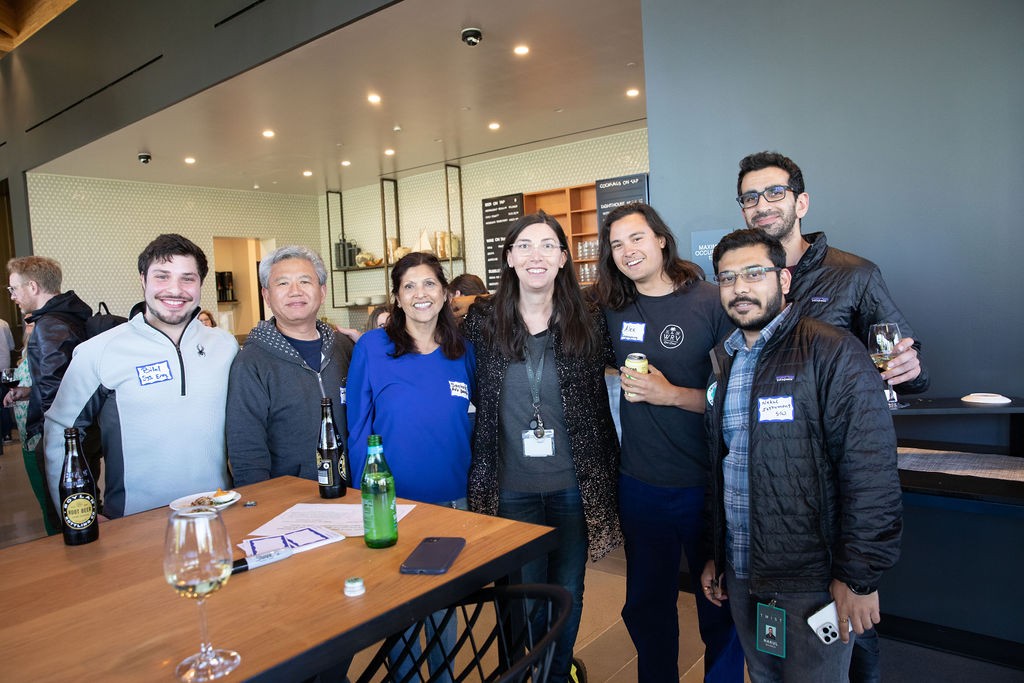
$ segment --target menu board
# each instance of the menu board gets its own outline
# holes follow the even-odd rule
[[[506,233],[511,223],[523,216],[523,193],[482,199],[484,248],[485,252],[485,283],[488,290],[493,292],[497,288],[501,269],[501,257]]]
[[[614,209],[626,203],[637,202],[649,203],[648,174],[643,173],[596,181],[597,220],[599,226],[604,224],[605,217]]]

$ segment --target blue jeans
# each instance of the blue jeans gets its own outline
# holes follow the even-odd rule
[[[654,681],[679,682],[678,661],[679,636],[677,603],[679,592],[679,573],[683,550],[686,556],[692,582],[698,582],[706,560],[701,550],[700,538],[703,528],[704,487],[673,488],[653,486],[624,475],[619,476],[619,508],[627,562],[627,591],[622,616],[638,654],[638,679],[646,683]],[[728,607],[717,607],[708,601],[700,590],[695,590],[695,596],[700,634],[705,646],[705,682],[743,683],[743,654]]]
[[[813,681],[817,683],[846,683],[856,634],[850,633],[850,642],[845,644],[840,641],[824,644],[807,623],[807,618],[833,600],[828,590],[815,592],[750,594],[748,581],[736,578],[731,566],[726,567],[726,589],[728,601],[745,654],[751,683],[771,683],[787,681]],[[756,650],[756,606],[758,602],[769,603],[772,599],[776,599],[776,606],[786,611],[786,627],[785,631],[786,657],[780,658]]]
[[[571,666],[573,648],[579,627],[583,604],[584,580],[587,557],[587,530],[579,488],[575,487],[547,493],[530,493],[500,490],[498,515],[513,520],[555,527],[558,531],[559,546],[547,556],[528,563],[522,570],[522,583],[558,584],[562,586],[572,595],[572,607],[565,630],[557,641],[551,667],[550,682],[557,683],[567,680]]]
[[[881,679],[880,670],[880,642],[876,629],[872,628],[857,636],[854,646],[850,670],[850,683],[880,683]]]

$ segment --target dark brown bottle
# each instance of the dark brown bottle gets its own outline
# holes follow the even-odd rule
[[[64,430],[65,444],[65,457],[59,485],[60,510],[62,521],[62,531],[65,544],[71,546],[89,543],[98,539],[99,524],[98,519],[96,482],[81,451],[78,428],[69,428]]]
[[[339,441],[333,419],[332,400],[328,398],[321,398],[321,423],[319,440],[317,450],[317,463],[319,490],[321,498],[331,499],[343,497],[350,485],[350,472],[348,455],[344,443]]]

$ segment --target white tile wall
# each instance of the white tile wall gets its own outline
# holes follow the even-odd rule
[[[56,258],[62,264],[64,290],[72,289],[93,308],[100,300],[108,303],[112,312],[125,315],[142,297],[137,267],[138,255],[155,236],[172,231],[186,236],[203,249],[209,262],[209,275],[203,286],[202,306],[216,311],[216,293],[213,273],[217,268],[213,258],[213,237],[276,238],[279,246],[294,243],[320,248],[321,223],[318,216],[316,198],[311,197],[132,182],[31,173],[27,177],[34,254]]]

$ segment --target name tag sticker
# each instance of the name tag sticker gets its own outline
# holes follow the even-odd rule
[[[173,380],[168,360],[139,366],[136,367],[137,375],[142,386]]]
[[[620,337],[621,341],[629,341],[642,342],[644,338],[645,328],[645,323],[641,322],[633,322],[623,321]]]
[[[758,408],[759,422],[785,422],[794,420],[794,413],[793,400],[792,396],[779,396],[775,397],[770,397],[758,398]]]
[[[450,391],[452,397],[463,398],[469,401],[469,395],[468,386],[466,383],[458,381],[453,381],[449,380]]]

